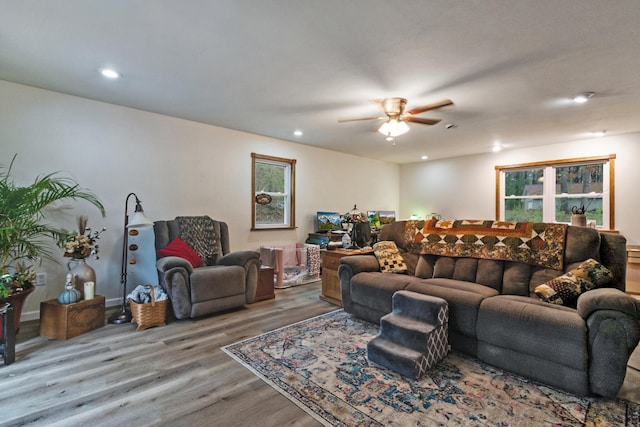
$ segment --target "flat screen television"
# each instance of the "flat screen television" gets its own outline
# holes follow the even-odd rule
[[[375,229],[381,227],[386,224],[394,222],[396,218],[395,211],[368,211],[367,214],[369,221],[370,226]]]
[[[335,230],[342,230],[341,221],[341,215],[336,212],[326,212],[317,212],[316,219],[316,228],[315,226],[317,232],[327,232]]]

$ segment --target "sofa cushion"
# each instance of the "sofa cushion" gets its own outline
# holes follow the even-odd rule
[[[421,254],[415,269],[415,276],[426,279],[437,278],[444,278],[477,283],[494,288],[499,292],[502,290],[505,266],[505,262],[501,260],[443,257],[427,254]]]
[[[172,256],[176,256],[187,260],[194,268],[202,265],[203,261],[193,248],[192,248],[185,242],[180,238],[180,237],[176,237],[164,248],[157,251],[158,255],[163,257]]]
[[[548,303],[564,305],[575,305],[577,298],[583,293],[608,283],[611,279],[611,272],[605,267],[594,259],[590,259],[583,262],[575,269],[570,271],[563,275],[548,281],[540,286],[536,287],[535,292],[539,298]]]
[[[407,273],[407,266],[394,241],[381,241],[373,245],[374,253],[380,265],[380,271],[383,273]]]
[[[523,263],[506,261],[504,268],[503,283],[501,292],[502,294],[515,295],[528,296],[530,295],[529,286],[529,281],[534,267]],[[556,275],[559,274],[555,269]]]
[[[502,291],[505,262],[501,260],[478,259],[478,266],[476,276],[474,282],[493,288],[500,292]]]
[[[557,305],[552,305],[530,297],[500,295],[495,297],[485,299],[481,302],[477,323],[477,336],[478,340],[498,347],[533,356],[538,359],[550,361],[584,371],[588,368],[587,329],[583,318],[573,309]]]
[[[406,265],[408,274],[414,276],[416,275],[415,272],[421,255],[400,250],[400,253]]]
[[[569,227],[567,230],[567,234],[565,248],[565,270],[570,264],[580,262],[587,259],[593,258],[599,260],[599,253],[601,238],[600,233],[595,229],[584,227]]]
[[[485,299],[499,294],[496,290],[489,287],[468,282],[442,278],[434,278],[408,284],[405,289],[411,291],[442,298],[448,302],[449,306],[449,322],[450,328],[455,332],[476,338],[476,321],[480,304]]]
[[[419,257],[415,270],[415,276],[421,278],[425,279],[432,278],[433,276],[435,260],[435,255],[421,254]]]
[[[243,267],[239,266],[205,266],[194,270],[190,277],[191,289],[191,303],[223,298],[232,296],[245,294],[245,271]],[[212,274],[213,270],[216,273]]]
[[[421,279],[409,275],[387,274],[382,274],[378,272],[362,272],[353,276],[351,280],[351,287],[350,292],[353,303],[371,308],[380,312],[389,313],[392,311],[392,297],[395,292],[406,288],[409,283],[419,282]]]
[[[457,280],[471,282],[476,282],[476,278],[478,269],[478,265],[479,259],[473,258],[456,258],[455,268],[452,279]]]

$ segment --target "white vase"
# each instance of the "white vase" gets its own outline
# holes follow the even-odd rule
[[[72,273],[74,287],[81,293],[83,300],[84,298],[84,282],[92,282],[96,283],[96,277],[95,270],[90,266],[86,263],[86,259],[73,259],[68,263],[69,273]]]

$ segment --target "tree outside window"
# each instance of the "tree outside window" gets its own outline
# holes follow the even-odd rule
[[[588,221],[594,221],[597,227],[614,229],[614,168],[615,154],[610,156],[578,159],[571,159],[496,167],[497,181],[496,219],[503,218],[508,221],[522,221],[570,223],[574,211],[584,211]]]
[[[256,154],[252,152],[252,229],[272,229],[295,228],[295,168],[296,160]]]

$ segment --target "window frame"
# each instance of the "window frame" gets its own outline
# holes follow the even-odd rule
[[[295,172],[296,160],[254,153],[251,153],[252,161],[252,177],[251,196],[252,216],[251,231],[295,229],[295,190],[296,186],[295,181]],[[256,187],[256,166],[259,164],[267,164],[285,167],[285,190],[283,194],[288,203],[285,203],[284,210],[285,220],[283,224],[264,225],[256,224],[256,198],[257,194]]]
[[[509,165],[495,166],[496,178],[496,219],[499,220],[505,216],[505,173],[513,171],[532,169],[543,169],[546,178],[548,171],[553,171],[553,179],[544,179],[543,204],[543,218],[550,218],[548,213],[550,210],[553,221],[544,221],[547,222],[556,222],[555,202],[557,198],[555,187],[555,168],[577,165],[600,163],[604,165],[603,171],[605,175],[605,179],[602,200],[603,200],[603,225],[596,228],[603,230],[607,229],[606,223],[608,219],[608,230],[615,230],[615,154],[611,154],[607,156],[600,156],[553,160]],[[608,207],[608,212],[604,211],[604,207]]]

